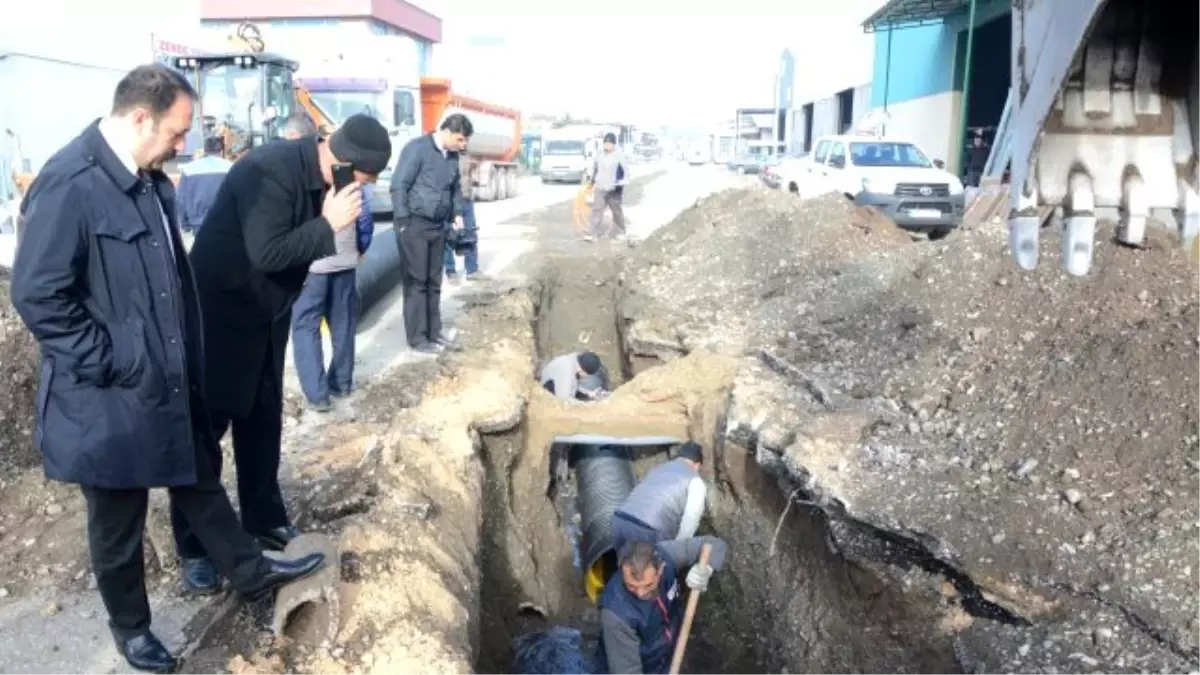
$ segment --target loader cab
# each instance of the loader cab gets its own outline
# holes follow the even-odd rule
[[[190,155],[202,145],[203,138],[221,128],[238,141],[226,147],[236,155],[259,144],[281,137],[283,124],[297,107],[292,78],[298,67],[296,62],[268,53],[229,53],[177,57],[172,64],[191,81],[199,96],[196,118],[184,153]]]

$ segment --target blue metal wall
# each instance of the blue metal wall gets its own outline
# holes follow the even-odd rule
[[[871,107],[881,107],[887,104],[900,103],[950,91],[954,88],[954,68],[956,53],[957,32],[942,24],[879,31],[875,33],[875,55]]]

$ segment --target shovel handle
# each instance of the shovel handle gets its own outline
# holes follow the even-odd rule
[[[674,652],[669,671],[671,675],[679,675],[694,617],[697,609],[699,598],[701,593],[693,588],[689,593],[684,616],[682,622],[679,637]],[[701,550],[698,565],[708,566],[711,550],[711,544],[703,544]]]

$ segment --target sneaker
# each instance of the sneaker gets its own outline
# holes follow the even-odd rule
[[[489,276],[481,272],[477,271],[466,275],[466,281],[477,282],[490,281],[491,279]]]
[[[586,235],[583,237],[583,241],[587,243],[591,243],[595,242],[595,237],[591,235]]]
[[[351,389],[344,391],[331,391],[330,396],[335,399],[346,399],[350,398],[353,394],[353,390]]]
[[[315,412],[324,413],[332,410],[332,403],[328,399],[320,401],[308,401],[308,409],[309,409]]]
[[[453,273],[447,273],[446,276],[447,283],[455,286],[460,285],[461,281],[457,274]]]

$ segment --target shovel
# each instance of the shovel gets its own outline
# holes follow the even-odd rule
[[[678,640],[674,652],[669,673],[673,675],[679,675],[695,613],[697,609],[699,598],[701,593],[693,588],[689,594]],[[708,566],[711,549],[710,544],[704,544],[701,549],[698,565]]]

